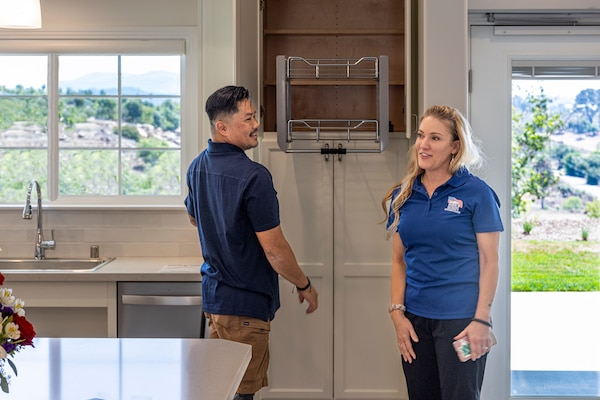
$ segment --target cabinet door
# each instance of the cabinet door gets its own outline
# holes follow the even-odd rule
[[[331,399],[333,391],[333,224],[333,177],[334,157],[326,162],[321,154],[286,154],[279,149],[275,133],[265,133],[265,138],[260,146],[261,161],[272,173],[280,204],[282,228],[301,266],[319,292],[319,309],[312,315],[305,315],[306,304],[298,304],[298,298],[293,285],[281,278],[280,286],[281,307],[272,323],[270,351],[269,387],[261,391],[262,398],[277,399],[292,398]]]
[[[84,282],[78,281],[68,282],[46,281],[30,281],[28,282],[11,282],[11,287],[15,296],[24,300],[27,318],[33,325],[38,337],[116,337],[116,285],[112,282]]]
[[[387,310],[390,300],[391,242],[385,240],[385,215],[381,207],[381,200],[389,188],[404,175],[408,143],[406,139],[393,138],[383,154],[347,154],[339,162],[335,160],[334,173],[334,202],[333,206],[334,224],[334,392],[336,399],[407,399],[399,351],[396,342],[394,329]]]
[[[407,395],[393,328],[388,312],[390,283],[391,243],[385,240],[385,225],[381,223],[385,216],[380,204],[385,192],[403,176],[408,143],[406,139],[394,138],[382,154],[364,154],[330,155],[328,162],[320,154],[284,154],[277,146],[274,134],[270,133],[261,145],[261,160],[271,171],[280,200],[282,227],[301,265],[319,291],[320,309],[310,317],[304,314],[304,306],[299,306],[290,284],[282,280],[280,288],[282,307],[272,324],[271,345],[270,386],[261,392],[261,398],[278,399],[292,398],[331,399],[405,399]]]

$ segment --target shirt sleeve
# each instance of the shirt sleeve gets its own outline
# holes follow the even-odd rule
[[[484,183],[484,187],[480,190],[473,217],[473,226],[476,233],[503,231],[504,230],[500,215],[500,201],[493,189]]]
[[[277,197],[277,193],[273,185],[272,177],[269,171],[262,166],[254,171],[253,175],[248,181],[246,200],[246,211],[255,232],[262,232],[276,227],[280,224],[279,205]]]
[[[388,208],[388,216],[386,226],[386,230],[389,229],[393,222],[395,218],[394,211],[393,213],[392,206],[393,202],[395,198],[399,195],[400,189],[401,188],[397,188],[393,191]]]
[[[193,199],[193,189],[191,185],[190,184],[190,180],[189,171],[186,175],[186,180],[188,191],[188,193],[184,201],[185,206],[188,214],[195,218],[194,204]]]

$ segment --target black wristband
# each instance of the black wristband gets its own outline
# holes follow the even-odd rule
[[[490,322],[477,318],[472,318],[471,321],[473,322],[477,322],[485,325],[491,328],[492,328],[492,324]]]
[[[309,278],[307,277],[306,277],[308,282],[305,286],[301,288],[301,287],[296,286],[297,291],[304,291],[308,289],[311,285],[311,282]]]

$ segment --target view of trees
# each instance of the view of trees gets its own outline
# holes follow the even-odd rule
[[[0,92],[5,98],[0,103],[0,130],[10,128],[17,121],[28,121],[45,127],[47,118],[47,109],[44,90],[26,89],[21,86],[11,89],[1,86]],[[79,122],[85,122],[90,118],[101,120],[118,120],[118,106],[117,99],[113,96],[102,97],[104,93],[94,97],[92,90],[76,92],[69,91],[61,99],[59,106],[60,122],[70,127]],[[164,130],[174,131],[179,128],[180,111],[179,104],[167,99],[158,105],[136,98],[124,100],[122,107],[123,122],[137,124],[149,124]]]
[[[64,195],[176,195],[180,193],[180,104],[172,99],[140,98],[136,97],[122,98],[101,94],[93,95],[91,91],[68,92],[59,98],[60,151],[59,164],[59,193]],[[11,89],[0,86],[0,172],[0,193],[4,202],[21,202],[28,180],[35,178],[44,183],[47,178],[47,132],[48,108],[44,89],[26,89],[21,86]],[[86,131],[81,130],[81,125],[86,125]],[[119,100],[121,114],[119,119]]]
[[[600,90],[584,89],[576,97],[574,106],[570,109],[561,104],[551,108],[551,101],[542,90],[539,95],[529,95],[525,98],[516,95],[513,99],[512,190],[512,215],[518,216],[527,210],[528,205],[535,199],[540,200],[541,208],[545,207],[544,201],[550,190],[556,187],[561,173],[568,176],[585,178],[588,185],[598,185],[600,178],[600,148],[581,150],[550,140],[554,137],[570,132],[584,136],[598,136],[600,129]],[[568,188],[559,188],[565,197],[574,196]],[[589,205],[588,208],[594,209],[595,205]]]

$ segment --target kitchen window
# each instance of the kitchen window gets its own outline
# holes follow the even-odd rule
[[[0,44],[0,204],[21,204],[29,181],[35,179],[42,184],[44,199],[57,204],[74,205],[180,205],[183,197],[182,179],[188,161],[182,151],[183,135],[182,94],[185,60],[183,40],[132,40],[52,41],[47,50],[43,41],[10,41]],[[21,44],[34,49],[24,53]]]

